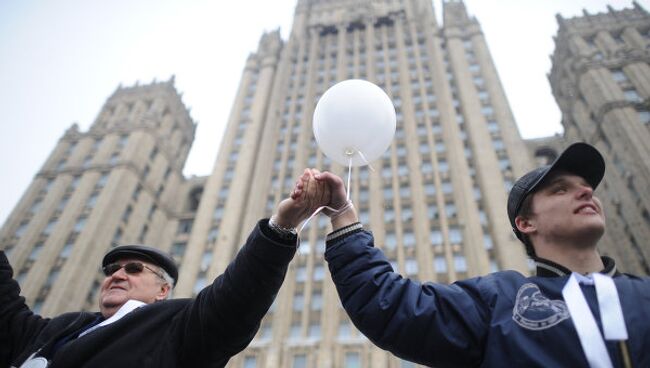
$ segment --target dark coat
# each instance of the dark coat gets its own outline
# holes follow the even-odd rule
[[[561,291],[570,276],[554,277],[527,277],[515,271],[498,272],[448,285],[431,283],[420,283],[405,279],[395,272],[381,251],[374,247],[372,235],[363,230],[328,241],[325,255],[331,274],[344,307],[356,327],[375,344],[404,359],[434,367],[589,367]],[[624,275],[613,277],[621,302],[629,337],[627,343],[633,367],[650,367],[650,279]],[[599,324],[598,302],[593,286],[581,285],[585,297]],[[607,347],[614,366],[622,366],[618,342],[606,341]]]
[[[269,231],[265,221],[261,221],[225,272],[193,299],[174,299],[151,304],[137,309],[115,322],[66,343],[51,356],[51,367],[223,367],[232,356],[245,348],[253,338],[263,317],[270,307],[284,279],[288,264],[295,252],[295,245],[277,238]],[[0,367],[18,366],[34,352],[40,349],[44,356],[48,356],[55,344],[65,337],[78,332],[98,317],[99,313],[67,313],[49,320],[33,314],[19,295],[19,286],[12,278],[12,271],[4,252],[0,252]]]

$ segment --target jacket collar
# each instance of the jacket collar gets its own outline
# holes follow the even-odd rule
[[[542,258],[536,257],[534,259],[536,266],[536,276],[543,277],[556,277],[570,275],[572,271],[561,265],[552,261]],[[604,269],[600,273],[613,277],[617,276],[620,274],[617,269],[615,262],[611,257],[603,256],[601,259],[604,265]]]

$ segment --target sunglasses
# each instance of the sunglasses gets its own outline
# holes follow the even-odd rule
[[[124,268],[125,272],[130,275],[135,275],[139,274],[144,271],[145,268],[164,280],[164,277],[153,269],[146,265],[140,262],[129,262],[122,265],[118,263],[112,263],[102,267],[103,272],[107,277],[112,275],[116,272],[122,268]]]

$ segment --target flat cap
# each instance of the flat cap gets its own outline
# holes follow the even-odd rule
[[[115,262],[120,259],[127,258],[132,258],[144,260],[160,267],[168,273],[173,279],[175,285],[178,279],[178,269],[172,257],[168,254],[156,248],[143,245],[120,245],[110,250],[104,257],[102,261],[102,267]]]

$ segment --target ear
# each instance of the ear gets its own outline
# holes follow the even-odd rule
[[[161,284],[161,285],[159,293],[156,296],[156,301],[161,301],[166,299],[171,290],[171,286],[167,283],[166,283]]]
[[[522,216],[517,216],[515,219],[515,224],[518,230],[522,233],[526,235],[530,235],[536,231],[536,227],[534,223],[531,219],[526,218]]]

